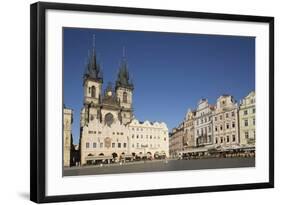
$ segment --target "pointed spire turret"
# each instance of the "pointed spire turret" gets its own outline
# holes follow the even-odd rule
[[[103,78],[100,64],[98,63],[97,58],[96,50],[95,45],[95,35],[93,35],[93,42],[92,51],[90,52],[88,52],[88,58],[86,63],[86,67],[84,75],[84,79],[90,78],[99,81],[103,82]]]
[[[130,78],[128,69],[128,65],[127,60],[125,54],[125,47],[123,47],[123,54],[119,68],[119,70],[116,82],[116,88],[119,87],[123,87],[131,89],[133,89],[133,84],[131,79]]]

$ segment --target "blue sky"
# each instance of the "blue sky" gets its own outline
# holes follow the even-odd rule
[[[255,37],[190,34],[124,31],[92,29],[64,28],[63,36],[64,70],[63,92],[65,105],[74,110],[73,135],[75,145],[79,142],[79,129],[80,111],[83,105],[83,92],[82,79],[85,68],[85,63],[88,53],[92,48],[94,34],[97,54],[102,67],[104,79],[104,89],[109,81],[115,82],[123,48],[125,46],[130,75],[132,76],[134,85],[133,104],[135,117],[139,120],[160,121],[165,122],[170,130],[182,121],[188,108],[195,109],[200,98],[207,98],[212,105],[221,94],[231,94],[238,101],[255,89]]]

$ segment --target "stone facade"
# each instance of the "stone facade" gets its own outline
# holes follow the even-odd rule
[[[64,149],[63,156],[63,163],[65,167],[69,167],[71,163],[71,157],[72,139],[72,128],[73,116],[73,112],[71,109],[65,108],[64,107],[64,111],[63,120],[64,118],[63,124],[64,122],[63,127],[64,132],[63,139],[63,145],[64,143],[63,151]]]
[[[182,122],[178,127],[173,129],[171,135],[169,139],[169,147],[170,157],[172,158],[176,158],[178,157],[180,152],[184,150],[184,125]]]
[[[240,132],[240,140],[241,145],[255,145],[255,92],[251,91],[244,99],[243,98],[240,104],[239,114]]]
[[[191,111],[191,109],[190,108],[186,114],[184,122],[184,141],[183,139],[184,145],[184,149],[186,149],[191,148],[196,146],[196,140],[194,130],[194,118],[196,113],[195,111]]]
[[[234,145],[238,145],[239,143],[238,122],[238,106],[233,97],[229,95],[221,95],[217,100],[216,106],[214,111],[213,114],[213,121],[214,139],[214,143],[217,145],[227,146]]]
[[[207,99],[201,99],[198,104],[196,111],[196,114],[194,118],[195,123],[194,127],[195,133],[196,146],[202,146],[209,145],[213,144],[213,127],[212,118],[214,107],[210,105],[209,104]]]
[[[89,158],[97,157],[101,156],[111,160],[117,161],[124,156],[157,158],[159,156],[169,156],[168,133],[168,129],[165,123],[151,122],[146,121],[142,123],[135,119],[133,115],[133,94],[134,86],[130,79],[126,59],[124,55],[120,64],[118,76],[114,87],[109,83],[103,93],[102,91],[103,78],[94,52],[90,58],[84,76],[84,105],[81,111],[80,120],[80,145],[81,165],[86,164]]]
[[[196,110],[189,109],[182,123],[178,127],[173,129],[170,138],[170,156],[178,156],[180,152],[184,152],[203,148],[209,150],[220,148],[224,149],[233,148],[246,145],[255,145],[255,92],[251,92],[241,101],[240,107],[233,97],[229,95],[223,95],[217,98],[215,105],[210,105],[206,99],[201,99],[198,103]]]

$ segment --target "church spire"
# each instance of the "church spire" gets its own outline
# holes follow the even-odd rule
[[[116,82],[116,88],[119,87],[123,87],[131,89],[133,89],[133,84],[130,79],[128,68],[128,65],[125,53],[125,47],[123,47],[123,53],[121,61],[119,68],[118,74]]]
[[[86,65],[85,73],[84,74],[84,78],[90,78],[94,80],[101,81],[102,83],[103,79],[100,64],[98,63],[97,58],[95,40],[95,35],[93,35],[93,42],[92,49],[88,54],[88,59]]]

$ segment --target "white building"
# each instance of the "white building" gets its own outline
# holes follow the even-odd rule
[[[196,111],[196,114],[194,118],[194,128],[195,134],[196,146],[204,146],[213,144],[213,131],[212,116],[214,108],[214,107],[209,104],[207,99],[201,99],[198,104]]]

